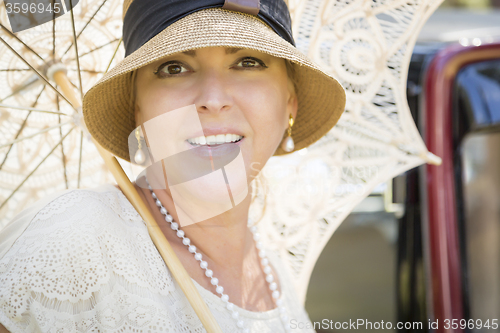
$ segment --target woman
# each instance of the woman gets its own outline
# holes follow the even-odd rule
[[[345,93],[336,80],[323,72],[295,48],[291,32],[289,12],[284,1],[225,1],[172,1],[143,0],[124,2],[124,42],[127,57],[85,94],[83,106],[85,122],[92,136],[104,147],[120,157],[133,162],[145,162],[143,157],[129,152],[129,137],[134,131],[186,107],[193,106],[204,134],[185,138],[191,148],[210,147],[211,151],[238,146],[245,172],[238,185],[250,184],[271,156],[285,154],[305,147],[316,141],[335,125],[345,106]],[[5,229],[0,248],[0,323],[11,332],[83,332],[87,331],[120,332],[203,332],[203,327],[151,241],[143,221],[118,188],[108,185],[96,189],[67,191],[41,201],[22,213]],[[279,259],[261,243],[255,228],[248,228],[248,218],[251,196],[246,195],[220,214],[186,225],[180,215],[193,216],[193,212],[176,202],[171,179],[164,186],[135,185],[224,332],[310,332],[308,316],[296,295],[290,278]],[[220,188],[206,181],[210,194],[200,187],[191,187],[193,197],[216,202]],[[148,148],[168,137],[169,127],[162,136],[149,136]],[[143,180],[151,182],[155,174],[151,170]],[[229,145],[220,143],[221,134]]]

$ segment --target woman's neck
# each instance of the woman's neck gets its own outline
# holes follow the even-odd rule
[[[239,205],[228,211],[213,218],[186,226],[182,228],[191,241],[199,250],[204,256],[209,258],[214,263],[225,270],[232,270],[234,269],[240,272],[245,258],[254,246],[251,233],[247,226],[249,206],[245,200]]]
[[[228,294],[233,303],[250,311],[266,311],[274,308],[274,303],[269,291],[265,277],[260,266],[260,260],[254,243],[253,236],[247,226],[248,212],[251,200],[250,195],[234,208],[213,218],[181,228],[203,258],[219,280],[219,284],[224,286],[224,293]],[[216,295],[215,288],[206,277],[198,262],[193,258],[193,254],[188,252],[182,241],[172,230],[169,223],[165,221],[148,189],[138,188],[139,192],[149,207],[158,224],[191,277],[202,286]],[[178,221],[177,214],[172,199],[165,190],[155,191],[155,193],[163,205],[172,216],[174,221]],[[273,275],[277,276],[274,270]]]
[[[230,271],[236,275],[242,272],[245,259],[254,247],[252,235],[247,226],[248,215],[251,199],[250,194],[241,203],[229,210],[212,218],[186,226],[179,225],[194,246],[196,246],[198,250],[209,263],[226,271]],[[177,243],[185,247],[170,227],[170,223],[166,222],[163,215],[159,211],[149,190],[142,188],[140,192],[150,208],[159,226],[169,241]],[[155,194],[171,216],[175,222],[179,221],[177,209],[179,209],[174,203],[172,198],[166,190],[155,190]]]

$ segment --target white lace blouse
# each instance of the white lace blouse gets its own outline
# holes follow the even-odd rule
[[[0,322],[11,332],[205,332],[204,328],[155,247],[142,219],[120,190],[111,185],[104,185],[91,190],[67,190],[40,201],[20,213],[0,234]],[[289,319],[303,327],[310,321],[278,256],[267,250],[269,259],[278,275]],[[273,333],[284,332],[277,308],[263,312],[253,312],[234,306],[251,332]],[[235,322],[219,297],[193,281],[224,332],[238,332]],[[314,332],[314,330],[293,329],[296,325],[292,325],[292,332]]]

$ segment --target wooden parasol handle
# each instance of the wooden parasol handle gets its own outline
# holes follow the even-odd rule
[[[125,173],[115,157],[92,138],[92,140],[103,159],[106,165],[114,177],[124,194],[145,221],[149,232],[150,236],[173,276],[178,283],[208,333],[222,333],[221,329],[196,288],[193,283],[189,275],[176,255],[168,241],[157,225],[156,221],[137,191]],[[81,107],[81,101],[77,98],[74,90],[64,71],[59,71],[53,74],[54,79],[68,100],[72,103],[75,108]]]

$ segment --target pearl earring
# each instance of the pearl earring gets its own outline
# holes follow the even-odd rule
[[[138,142],[138,149],[135,154],[134,159],[137,164],[142,164],[145,162],[146,158],[145,154],[142,149],[140,134],[139,129],[138,127],[135,132],[135,135]]]
[[[294,148],[295,148],[293,139],[291,135],[291,129],[294,123],[294,118],[293,120],[292,114],[290,114],[289,119],[289,126],[287,130],[288,131],[288,135],[283,141],[281,145],[281,148],[286,152],[290,152],[294,150]]]

